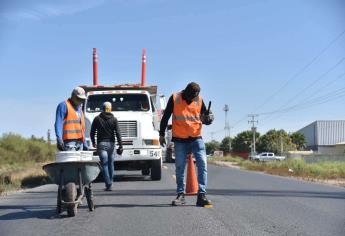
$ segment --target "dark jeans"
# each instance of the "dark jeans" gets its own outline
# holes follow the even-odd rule
[[[113,157],[114,153],[114,142],[99,142],[97,145],[97,150],[101,163],[102,167],[102,171],[106,187],[108,188],[112,186],[112,184],[114,173],[114,161]]]

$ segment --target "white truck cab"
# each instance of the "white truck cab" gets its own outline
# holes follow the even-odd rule
[[[157,87],[153,86],[142,87],[137,85],[117,85],[115,86],[81,86],[85,89],[87,98],[84,105],[85,122],[86,130],[86,140],[90,148],[96,149],[92,145],[90,138],[90,131],[92,122],[96,116],[100,114],[104,102],[110,102],[112,105],[112,112],[118,121],[124,150],[121,156],[115,153],[115,163],[114,165],[116,170],[141,170],[143,175],[151,175],[152,180],[161,180],[162,158],[162,152],[159,141],[159,135],[158,131],[159,125],[159,115],[155,107]],[[100,161],[95,151],[93,159]]]

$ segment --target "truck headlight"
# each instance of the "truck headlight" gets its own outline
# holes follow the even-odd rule
[[[158,139],[144,139],[143,141],[145,145],[152,145],[159,146],[160,144]]]

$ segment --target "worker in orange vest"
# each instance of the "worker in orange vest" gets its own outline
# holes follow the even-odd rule
[[[86,97],[84,89],[80,87],[76,87],[72,92],[71,97],[67,100],[60,103],[57,107],[56,111],[55,128],[57,147],[60,151],[66,151],[75,150],[73,151],[87,150],[88,147],[85,141],[85,122],[81,104],[85,101]]]
[[[203,101],[200,95],[200,86],[194,82],[190,82],[183,91],[173,94],[169,99],[160,124],[160,142],[163,147],[166,143],[165,138],[165,132],[168,121],[172,114],[172,141],[174,142],[176,175],[177,191],[177,198],[171,202],[173,206],[185,204],[185,196],[184,175],[187,155],[193,153],[195,158],[198,171],[198,193],[196,205],[201,206],[212,205],[211,201],[206,198],[207,170],[206,150],[201,134],[202,124],[210,125],[213,121],[214,117],[211,111],[207,110]]]

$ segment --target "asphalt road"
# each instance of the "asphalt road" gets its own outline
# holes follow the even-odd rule
[[[187,197],[187,205],[179,207],[170,206],[171,201],[175,196],[174,166],[166,163],[162,180],[156,182],[140,176],[138,172],[118,172],[113,192],[104,192],[102,183],[94,183],[94,191],[96,208],[95,212],[88,212],[85,199],[76,217],[68,218],[65,212],[60,216],[55,214],[56,195],[57,185],[46,185],[23,192],[0,198],[0,236],[13,235],[17,236],[44,235],[159,235],[308,235],[345,235],[345,189],[300,181],[291,179],[209,165],[209,179],[208,196],[214,203],[214,207],[210,209],[195,207],[196,197]]]

